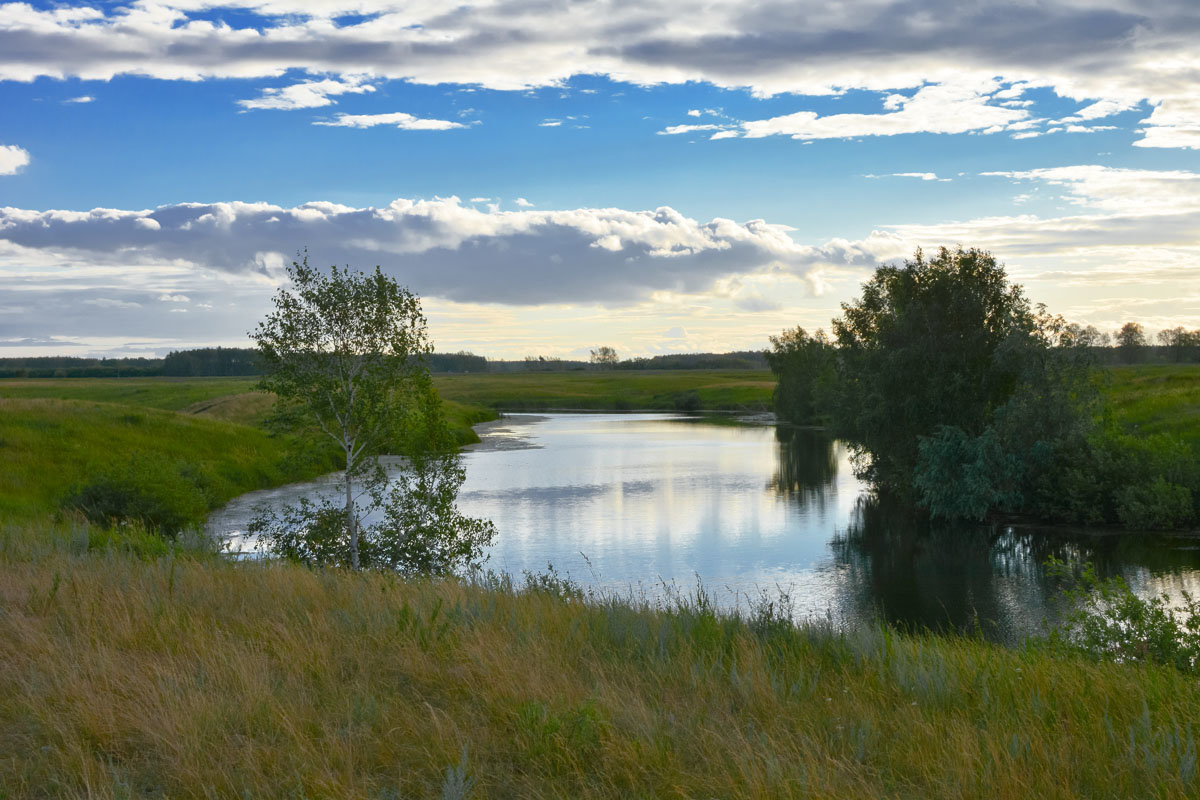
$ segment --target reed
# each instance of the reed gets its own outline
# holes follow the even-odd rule
[[[147,554],[114,538],[95,548],[85,527],[25,524],[0,528],[0,797],[412,797],[626,798],[631,797],[881,797],[958,798],[1195,797],[1199,684],[1171,668],[1091,663],[1033,650],[1009,650],[976,639],[900,634],[882,627],[840,631],[822,623],[792,624],[776,605],[760,605],[738,615],[717,614],[702,589],[659,606],[636,599],[584,595],[550,576],[520,586],[507,579],[404,581],[390,575],[315,571],[280,563],[236,563],[182,544],[164,555]]]

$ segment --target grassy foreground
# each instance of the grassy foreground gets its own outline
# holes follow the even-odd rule
[[[811,797],[967,798],[1194,797],[1200,684],[1170,669],[1098,665],[1002,648],[971,639],[911,636],[873,629],[841,634],[820,626],[796,629],[769,614],[739,619],[719,617],[693,600],[667,612],[614,601],[580,601],[557,591],[419,581],[180,555],[143,559],[115,549],[88,550],[86,531],[0,528],[0,798],[283,797],[450,798]]]

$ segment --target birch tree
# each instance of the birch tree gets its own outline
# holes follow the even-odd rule
[[[385,478],[377,461],[380,454],[398,451],[402,420],[429,380],[425,357],[433,352],[419,298],[376,268],[372,274],[334,266],[328,272],[310,267],[306,255],[287,270],[292,288],[277,291],[273,309],[251,334],[262,355],[266,372],[260,387],[277,395],[277,414],[307,428],[336,447],[344,463],[341,491],[349,567],[360,569],[360,525],[354,487],[377,494]]]

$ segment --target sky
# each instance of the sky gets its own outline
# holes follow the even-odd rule
[[[0,2],[0,355],[156,355],[194,346],[242,346],[302,249],[315,265],[380,266],[421,297],[438,351],[468,350],[494,358],[581,357],[602,344],[623,356],[762,348],[785,327],[825,328],[877,266],[910,257],[917,247],[977,246],[991,251],[1032,299],[1073,321],[1107,330],[1134,319],[1150,330],[1200,326],[1200,8],[1196,0],[775,0],[675,3],[658,0],[497,0],[469,3],[319,0],[9,3]]]

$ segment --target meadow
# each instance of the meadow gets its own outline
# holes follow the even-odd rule
[[[941,638],[870,628],[841,632],[815,622],[794,627],[771,605],[735,617],[717,615],[699,592],[661,609],[632,600],[581,596],[550,576],[517,588],[508,582],[414,581],[273,563],[234,563],[179,546],[166,556],[142,557],[113,545],[94,549],[80,528],[8,525],[0,534],[0,798],[281,797],[447,798],[812,797],[968,798],[1195,797],[1198,683],[1171,668],[1101,664],[1025,649],[1009,650],[967,637]]]
[[[268,562],[229,562],[187,535],[172,543],[135,528],[113,532],[53,515],[69,486],[135,452],[164,463],[184,457],[204,473],[212,503],[245,490],[305,477],[330,466],[291,459],[289,443],[259,427],[270,402],[243,379],[0,380],[0,686],[0,798],[281,797],[849,797],[944,798],[1195,797],[1200,683],[1172,668],[1097,663],[1032,647],[1008,649],[966,636],[938,637],[871,627],[842,631],[812,620],[793,625],[780,598],[731,615],[717,614],[701,590],[663,607],[632,599],[585,595],[550,574],[515,586],[511,579],[413,580]],[[677,372],[439,376],[436,383],[459,427],[492,416],[495,408],[673,408],[693,391],[705,407],[755,409],[770,401],[770,373]],[[1200,367],[1113,369],[1105,388],[1122,423],[1139,431],[1195,436]]]

